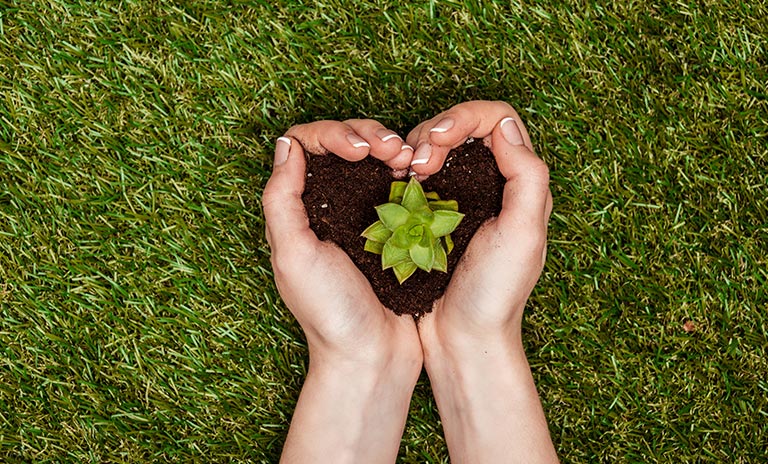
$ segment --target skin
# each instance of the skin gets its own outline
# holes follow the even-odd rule
[[[304,330],[309,346],[309,370],[294,414],[281,461],[285,463],[327,462],[329,455],[336,462],[394,462],[405,423],[411,395],[422,367],[422,353],[414,321],[406,317],[398,317],[379,302],[368,282],[344,252],[332,244],[320,242],[310,229],[301,198],[304,187],[305,159],[304,146],[313,152],[325,153],[331,151],[351,161],[359,160],[371,154],[397,168],[405,168],[409,160],[398,160],[402,143],[377,141],[366,135],[381,127],[374,121],[355,121],[350,124],[332,121],[323,121],[293,128],[285,135],[291,140],[290,148],[283,140],[277,143],[276,164],[263,196],[263,205],[267,223],[267,236],[272,252],[272,261],[277,287],[284,301]],[[360,139],[370,146],[360,146]]]
[[[523,347],[521,329],[524,307],[545,263],[547,223],[553,206],[547,166],[534,154],[529,137],[516,112],[509,105],[499,102],[469,102],[457,106],[414,129],[407,139],[416,144],[429,142],[435,148],[428,164],[414,166],[423,175],[434,174],[442,166],[448,151],[468,136],[483,138],[492,150],[500,170],[506,179],[501,213],[484,224],[475,234],[457,267],[443,297],[436,301],[433,312],[423,317],[419,329],[425,364],[439,409],[452,462],[456,463],[497,462],[558,462]],[[430,132],[430,128],[447,118],[454,118],[455,124],[446,132]],[[501,126],[499,122],[510,117],[514,119]]]
[[[262,197],[277,288],[306,334],[310,356],[309,370],[289,431],[281,462],[342,462],[395,462],[412,392],[423,364],[429,375],[442,420],[452,462],[558,462],[522,344],[521,327],[524,305],[542,270],[546,253],[546,228],[552,205],[546,165],[535,155],[527,133],[516,112],[506,103],[477,101],[460,104],[417,126],[403,142],[373,120],[323,121],[290,128],[283,140],[277,142],[275,168]],[[433,312],[421,319],[418,329],[411,318],[396,316],[379,302],[369,284],[345,253],[332,244],[320,242],[310,229],[301,199],[305,168],[304,149],[314,153],[334,153],[353,162],[371,155],[402,172],[415,158],[413,147],[428,147],[428,161],[414,164],[410,168],[422,178],[438,172],[450,150],[469,137],[484,138],[506,179],[502,212],[479,229],[463,256],[443,297],[436,301]]]

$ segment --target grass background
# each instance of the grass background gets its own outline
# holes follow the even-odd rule
[[[575,0],[527,3],[451,1],[300,1],[0,0],[0,460],[4,462],[276,462],[306,369],[307,350],[299,328],[281,302],[272,281],[259,198],[270,172],[274,140],[293,124],[326,118],[371,117],[402,131],[459,102],[478,98],[507,100],[520,110],[542,157],[551,167],[555,208],[550,227],[550,258],[531,302],[524,327],[528,353],[558,451],[564,462],[765,462],[768,437],[767,239],[768,235],[768,1],[631,2],[603,5]],[[426,377],[416,389],[401,449],[401,462],[447,462],[447,452]]]

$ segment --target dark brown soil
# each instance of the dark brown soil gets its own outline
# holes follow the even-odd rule
[[[456,247],[448,257],[448,273],[436,271],[429,273],[419,270],[400,286],[391,269],[381,270],[381,256],[363,250],[365,239],[359,235],[365,228],[377,220],[376,206],[387,202],[390,185],[394,179],[389,168],[371,156],[359,162],[348,162],[334,155],[309,157],[306,184],[303,200],[309,216],[310,226],[321,240],[334,242],[344,250],[368,279],[377,295],[384,305],[398,314],[410,314],[417,318],[431,311],[433,302],[442,295],[458,262],[474,233],[483,222],[499,213],[505,179],[499,172],[492,154],[480,139],[452,150],[442,170],[422,183],[424,190],[437,192],[442,199],[455,199],[465,217],[452,236]]]

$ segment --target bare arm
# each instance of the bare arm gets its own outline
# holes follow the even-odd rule
[[[484,224],[474,236],[457,268],[443,297],[437,301],[433,312],[424,317],[418,328],[425,356],[424,361],[440,412],[452,461],[456,463],[549,463],[558,461],[549,433],[546,421],[522,344],[521,329],[524,306],[541,272],[545,260],[547,222],[552,206],[547,167],[534,153],[528,136],[516,112],[509,105],[499,102],[468,102],[455,107],[416,128],[408,138],[408,142],[417,148],[415,158],[424,153],[429,153],[429,161],[415,164],[413,168],[423,177],[439,171],[449,149],[462,143],[469,136],[484,138],[494,154],[500,170],[506,180],[501,215]]]
[[[414,321],[408,317],[398,317],[380,303],[368,282],[344,252],[332,244],[320,242],[310,228],[301,198],[304,187],[305,161],[303,145],[319,152],[332,152],[351,160],[359,160],[370,154],[400,169],[408,165],[411,151],[399,141],[372,135],[383,130],[380,124],[369,120],[355,120],[347,123],[324,121],[295,127],[277,141],[274,170],[262,197],[276,283],[284,301],[303,329],[309,345],[309,371],[298,402],[283,451],[282,463],[336,462],[341,463],[378,462],[395,462],[411,396],[422,366],[422,353]]]

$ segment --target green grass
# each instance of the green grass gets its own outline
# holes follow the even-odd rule
[[[560,456],[564,462],[764,462],[768,440],[768,201],[768,1],[626,3],[604,6],[573,0],[511,4],[491,2],[284,2],[211,0],[191,2],[48,0],[0,0],[0,462],[179,462],[276,461],[306,368],[307,350],[300,330],[280,300],[272,281],[259,198],[270,172],[274,139],[293,124],[327,118],[372,117],[402,131],[458,102],[478,98],[507,100],[521,111],[540,153],[551,167],[555,210],[551,221],[549,261],[531,302],[524,329],[529,357]],[[417,386],[401,450],[401,462],[447,462],[447,452],[427,380]]]

